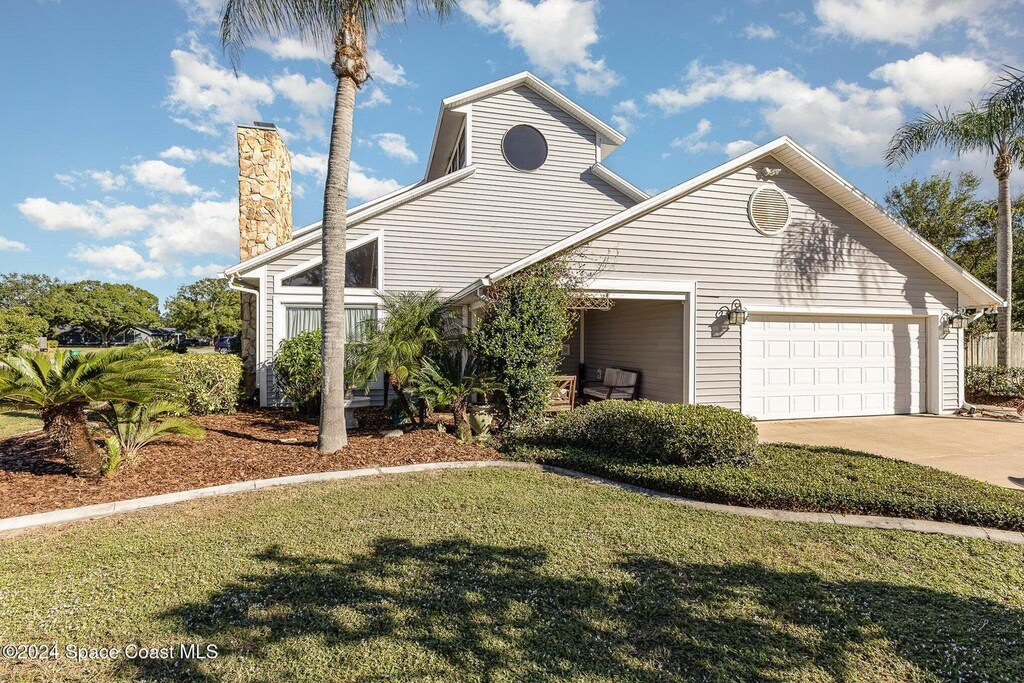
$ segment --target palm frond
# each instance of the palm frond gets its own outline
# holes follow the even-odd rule
[[[925,112],[917,118],[902,125],[893,136],[885,153],[885,163],[890,167],[906,165],[913,156],[938,147],[945,147],[957,154],[979,150],[992,151],[998,140],[998,127],[989,112],[973,106],[967,111],[952,114],[947,110],[940,110],[934,113]]]

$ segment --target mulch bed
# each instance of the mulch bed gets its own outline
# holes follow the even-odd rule
[[[325,471],[448,461],[492,460],[501,457],[494,449],[460,442],[454,437],[430,427],[409,432],[399,437],[384,438],[379,431],[389,427],[379,412],[369,409],[360,415],[361,429],[350,434],[349,446],[340,453],[324,457],[316,451],[317,424],[278,410],[246,410],[233,415],[217,415],[195,419],[208,430],[204,440],[191,440],[178,437],[167,438],[143,449],[137,460],[111,478],[90,479],[72,477],[63,461],[54,456],[43,433],[36,432],[0,441],[0,518],[22,515],[237,482]]]

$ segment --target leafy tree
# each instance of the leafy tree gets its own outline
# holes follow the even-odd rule
[[[493,373],[505,388],[503,394],[508,417],[514,423],[528,422],[540,416],[551,390],[551,380],[560,362],[560,351],[565,340],[571,333],[576,316],[568,308],[572,298],[574,277],[567,259],[555,259],[541,263],[514,275],[490,288],[487,294],[487,305],[477,326],[470,338],[470,346],[479,357],[484,368]]]
[[[454,326],[452,311],[440,297],[438,289],[425,292],[393,292],[384,294],[382,300],[383,319],[367,321],[366,340],[355,344],[357,359],[351,372],[354,385],[368,387],[383,373],[394,391],[402,408],[415,425],[416,415],[407,392],[410,382],[419,371],[425,358],[439,353],[454,335],[448,334]]]
[[[997,244],[996,291],[1007,303],[999,311],[997,322],[997,363],[1004,366],[1008,363],[1013,296],[1012,273],[1013,257],[1012,206],[1010,194],[1010,179],[1013,166],[1024,167],[1024,107],[1019,104],[1014,86],[1010,84],[988,96],[982,105],[971,104],[965,112],[940,111],[934,114],[926,113],[902,125],[893,136],[885,156],[886,162],[890,167],[904,164],[917,154],[938,147],[945,147],[958,154],[977,152],[987,153],[995,158],[993,170],[998,185],[996,239]]]
[[[905,224],[944,252],[952,256],[965,242],[973,237],[975,216],[979,202],[974,198],[981,181],[972,173],[961,173],[955,182],[947,175],[933,175],[921,181],[914,179],[892,188],[885,196],[886,205],[891,212],[900,218]]]
[[[0,308],[0,354],[12,353],[27,345],[35,345],[36,338],[46,335],[48,325],[45,320],[31,314],[28,308],[22,305],[15,305],[7,307]]]
[[[224,334],[236,334],[241,328],[240,293],[230,289],[226,280],[219,278],[207,278],[178,288],[176,295],[167,300],[165,321],[170,326],[189,335],[199,335],[213,337]]]
[[[323,292],[323,381],[318,446],[320,453],[333,453],[348,444],[344,417],[345,371],[345,276],[346,208],[356,91],[370,78],[367,56],[367,31],[404,20],[410,7],[445,18],[457,4],[457,0],[226,0],[221,25],[222,42],[237,67],[243,50],[265,38],[297,37],[327,49],[333,54],[332,69],[337,80],[323,209],[322,242],[324,283]]]
[[[7,273],[0,275],[0,309],[8,308],[14,306],[22,306],[26,308],[33,314],[37,314],[35,309],[38,303],[48,295],[50,291],[59,281],[47,275],[32,274]]]
[[[127,284],[117,284],[94,281],[73,282],[54,285],[48,293],[37,305],[38,314],[48,320],[52,326],[79,326],[99,337],[104,345],[108,345],[114,336],[133,326],[153,326],[160,322],[157,297],[146,290]]]
[[[147,404],[169,397],[173,391],[173,373],[165,355],[143,346],[129,346],[87,353],[76,353],[58,350],[53,356],[43,352],[21,352],[10,355],[0,360],[0,410],[38,410],[43,420],[45,431],[58,455],[66,461],[73,473],[79,476],[98,476],[106,459],[93,440],[84,411],[92,404],[100,402]]]

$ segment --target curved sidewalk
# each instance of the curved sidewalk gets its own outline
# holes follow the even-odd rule
[[[325,472],[249,481],[36,514],[0,519],[0,533],[84,520],[125,512],[161,506],[203,498],[283,486],[359,478],[371,476],[450,470],[484,468],[523,469],[543,471],[620,489],[701,510],[786,522],[830,524],[873,529],[884,529],[948,535],[954,537],[975,538],[1024,545],[1024,533],[949,523],[903,518],[818,512],[804,512],[744,507],[699,501],[557,467],[506,461],[471,461],[422,464]]]

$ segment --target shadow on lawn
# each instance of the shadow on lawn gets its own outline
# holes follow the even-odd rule
[[[457,540],[420,544],[398,539],[380,539],[370,551],[346,561],[284,555],[273,546],[257,557],[268,564],[269,573],[244,577],[196,604],[185,604],[163,615],[191,638],[222,644],[222,658],[244,657],[256,666],[272,647],[311,636],[325,648],[349,651],[330,658],[344,671],[348,654],[354,664],[380,639],[430,652],[444,661],[440,670],[424,670],[422,657],[399,677],[536,679],[558,677],[652,680],[698,679],[787,680],[816,668],[840,680],[867,665],[857,647],[885,639],[893,678],[931,677],[966,680],[1012,680],[1024,677],[1023,612],[984,600],[877,582],[827,582],[811,572],[779,572],[758,564],[671,563],[647,556],[624,557],[602,581],[550,573],[544,549],[498,547]],[[186,663],[141,661],[137,674],[149,679],[204,679],[202,672]],[[311,656],[295,649],[288,656]]]

